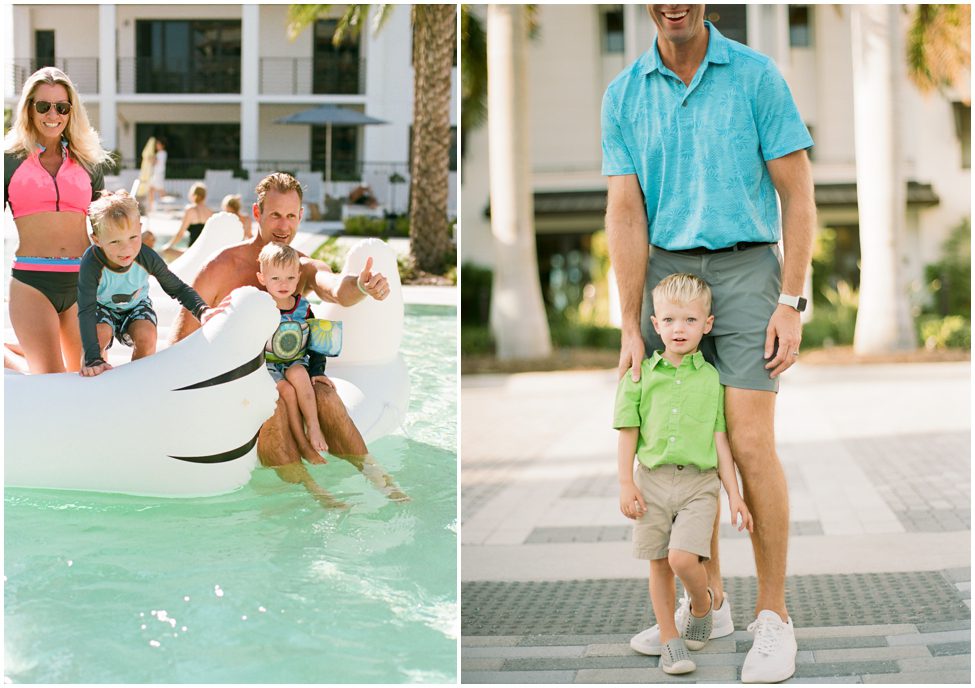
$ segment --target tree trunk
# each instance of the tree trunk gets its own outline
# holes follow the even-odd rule
[[[871,354],[913,348],[915,340],[909,311],[908,294],[903,288],[899,252],[906,214],[906,192],[898,146],[896,79],[895,33],[902,30],[897,17],[899,6],[871,5],[852,5],[851,40],[853,52],[854,123],[861,263],[859,303],[853,348],[857,354]]]
[[[410,228],[411,250],[416,265],[420,270],[442,274],[445,259],[451,252],[451,236],[447,213],[449,176],[451,73],[456,42],[456,5],[418,5],[413,5],[414,39],[414,111],[411,176]]]
[[[488,72],[488,120],[491,223],[495,249],[495,263],[491,307],[491,326],[497,346],[497,357],[502,360],[546,357],[551,353],[550,335],[541,294],[535,245],[528,119],[528,91],[526,74],[527,28],[524,5],[492,5],[487,10]]]

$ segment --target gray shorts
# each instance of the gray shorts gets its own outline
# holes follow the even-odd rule
[[[115,339],[125,346],[133,347],[133,341],[127,330],[133,321],[140,320],[149,320],[153,325],[157,325],[157,317],[152,307],[151,301],[147,298],[131,309],[125,310],[116,310],[108,308],[96,302],[96,311],[97,323],[104,323],[112,327]],[[106,349],[111,348],[112,340],[110,339]]]
[[[742,250],[700,255],[690,255],[667,251],[651,246],[644,292],[641,326],[647,354],[663,349],[662,341],[654,330],[650,318],[653,313],[652,289],[667,275],[682,272],[697,275],[708,283],[712,291],[712,311],[715,317],[713,329],[702,341],[700,348],[706,360],[718,369],[721,384],[735,388],[778,392],[778,379],[771,379],[765,366],[764,349],[767,326],[776,307],[781,288],[781,256],[777,244],[758,246]]]
[[[711,539],[718,510],[720,483],[716,469],[702,471],[693,466],[664,465],[649,469],[641,463],[636,470],[634,480],[643,497],[647,510],[634,524],[633,539],[633,553],[636,558],[654,560],[667,558],[670,548],[697,554],[703,560],[709,559]]]
[[[297,359],[283,363],[266,361],[266,367],[273,380],[277,382],[281,381],[285,379],[285,371],[296,364],[308,369],[309,365],[309,357],[306,353],[306,355]]]

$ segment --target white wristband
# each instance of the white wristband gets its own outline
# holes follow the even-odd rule
[[[356,285],[359,290],[362,294],[367,296],[369,295],[365,288],[362,285],[358,276],[357,275],[356,281]]]

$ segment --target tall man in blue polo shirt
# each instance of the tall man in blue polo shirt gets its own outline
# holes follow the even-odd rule
[[[665,276],[678,271],[697,274],[710,284],[714,297],[714,328],[702,343],[702,351],[718,370],[726,391],[725,401],[729,440],[742,477],[744,498],[754,518],[753,547],[758,578],[754,642],[742,669],[743,682],[777,682],[794,674],[796,642],[784,595],[789,512],[787,486],[774,444],[774,408],[779,376],[796,361],[801,335],[802,290],[811,255],[815,210],[810,164],[805,150],[813,144],[782,76],[769,58],[724,37],[703,17],[705,5],[647,5],[658,34],[653,47],[609,84],[602,103],[603,174],[608,176],[607,230],[611,257],[619,287],[623,320],[620,373],[639,377],[641,360],[661,345],[648,321],[653,307],[650,291]],[[720,578],[716,526],[707,567],[715,604],[714,638],[734,630]],[[655,626],[634,637],[631,647],[647,654],[659,654],[659,629]],[[784,257],[779,253],[780,225],[776,191],[781,202]]]

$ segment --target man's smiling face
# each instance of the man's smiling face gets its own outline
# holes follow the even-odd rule
[[[301,219],[303,210],[301,200],[295,190],[284,193],[271,189],[266,192],[263,204],[263,210],[257,209],[260,235],[265,242],[272,243],[290,244],[296,234],[298,225]]]
[[[653,21],[657,27],[659,36],[665,40],[675,45],[681,45],[693,39],[700,31],[704,30],[703,19],[705,5],[678,5],[648,4],[647,9]]]

